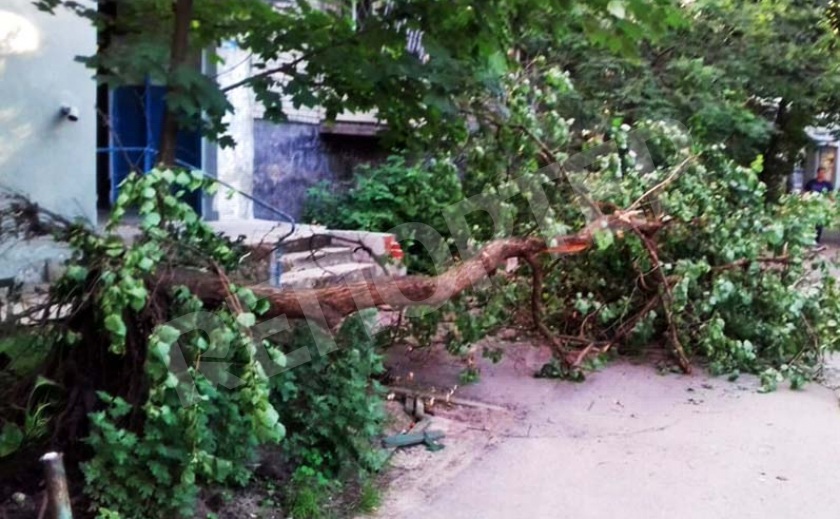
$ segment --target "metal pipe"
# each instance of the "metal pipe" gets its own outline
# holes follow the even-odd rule
[[[153,134],[151,127],[151,82],[148,74],[145,79],[144,96],[144,108],[146,137],[146,150],[144,153],[144,173],[150,171],[153,166],[153,160],[149,151],[149,149],[152,145]]]

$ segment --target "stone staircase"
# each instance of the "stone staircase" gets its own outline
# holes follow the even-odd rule
[[[379,257],[387,257],[388,242],[394,238],[391,234],[332,230],[319,226],[297,225],[293,234],[289,235],[290,225],[271,221],[251,219],[214,222],[209,222],[214,229],[234,239],[243,235],[245,244],[253,253],[242,262],[239,275],[233,276],[235,282],[296,289],[317,288],[341,282],[354,282],[381,276],[405,274],[401,263],[390,263],[383,267],[368,251]],[[64,274],[64,262],[70,255],[69,247],[45,237],[6,245],[0,252],[0,279],[23,285],[28,293],[33,288],[44,288]],[[126,240],[131,240],[137,231],[136,227],[127,225],[117,230]],[[282,247],[275,251],[276,243],[282,238]],[[0,290],[0,301],[4,298],[4,290]]]
[[[244,236],[244,242],[253,252],[242,269],[242,278],[238,281],[250,284],[275,286],[287,289],[305,289],[318,288],[343,282],[355,282],[382,276],[404,274],[404,269],[398,262],[381,266],[374,256],[387,256],[388,242],[394,238],[391,234],[332,230],[317,226],[297,225],[293,235],[286,237],[290,229],[286,224],[261,220],[211,222],[213,228],[233,238]],[[284,237],[281,246],[275,250],[277,241]]]
[[[355,282],[388,274],[369,254],[357,252],[349,244],[334,244],[330,238],[330,243],[315,249],[309,249],[309,243],[299,245],[294,241],[287,244],[275,254],[274,270],[269,265],[269,271],[274,274],[269,281],[274,286],[299,289],[318,288],[339,282]]]

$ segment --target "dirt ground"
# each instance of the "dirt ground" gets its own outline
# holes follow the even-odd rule
[[[701,369],[691,376],[659,373],[650,363],[615,362],[580,384],[532,378],[532,374],[546,358],[547,352],[525,345],[511,346],[502,364],[481,363],[481,382],[456,390],[456,396],[501,406],[495,409],[456,407],[434,418],[431,428],[446,431],[445,450],[430,453],[420,446],[394,454],[384,501],[375,517],[382,519],[606,518],[780,518],[801,517],[835,519],[840,516],[840,409],[834,384],[840,387],[840,369],[832,369],[825,385],[811,384],[802,392],[783,388],[771,394],[757,393],[758,381],[746,376],[734,382],[706,375]],[[458,383],[459,364],[442,352],[408,354],[392,354],[392,370],[406,377],[405,384],[445,391]]]

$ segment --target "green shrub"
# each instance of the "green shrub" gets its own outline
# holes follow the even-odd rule
[[[294,468],[291,484],[285,502],[292,516],[301,519],[317,519],[328,517],[336,503],[326,506],[330,497],[339,493],[344,484],[364,485],[370,474],[381,468],[385,456],[375,443],[381,435],[385,419],[382,387],[372,378],[383,372],[382,358],[376,351],[374,339],[368,334],[363,312],[348,319],[335,337],[337,349],[272,378],[272,399],[288,432],[281,446]],[[295,350],[305,348],[314,353],[318,339],[307,326],[297,326],[288,345]]]
[[[243,485],[249,480],[258,444],[280,442],[285,431],[269,398],[270,385],[257,358],[258,350],[248,328],[265,308],[248,289],[229,287],[241,307],[222,306],[209,313],[198,298],[182,287],[156,300],[144,281],[162,260],[188,263],[200,256],[230,268],[237,258],[232,244],[219,238],[173,191],[190,192],[207,184],[200,176],[168,171],[154,171],[142,177],[132,177],[122,186],[114,216],[116,220],[129,206],[140,206],[142,236],[129,245],[113,238],[79,234],[70,241],[76,248],[75,262],[55,290],[78,294],[77,285],[86,286],[96,271],[96,281],[85,303],[95,309],[85,318],[95,326],[83,328],[87,334],[93,333],[106,350],[98,353],[126,371],[113,376],[112,391],[98,390],[101,402],[89,416],[90,433],[85,440],[94,454],[82,465],[88,494],[96,506],[129,518],[167,518],[191,515],[202,484]],[[211,319],[208,333],[199,331],[199,314]],[[272,348],[271,361],[283,364],[283,354]],[[122,358],[140,358],[144,363],[116,363]],[[80,347],[91,348],[91,338]]]
[[[368,335],[362,315],[356,315],[347,320],[336,337],[337,350],[314,358],[306,363],[272,378],[272,400],[287,430],[287,436],[282,445],[289,458],[296,464],[314,469],[330,480],[346,475],[354,476],[360,471],[375,471],[381,466],[382,458],[379,449],[374,448],[374,441],[381,433],[385,417],[382,387],[372,378],[383,372],[382,356],[376,351],[374,339]],[[294,338],[290,343],[297,349],[305,346],[314,351],[316,340],[307,326],[299,326],[294,333]]]
[[[638,167],[628,147],[628,128],[616,126],[613,137],[617,145],[615,151],[603,154],[586,175],[586,188],[601,207],[626,208],[642,198],[644,213],[666,218],[666,223],[650,240],[657,256],[652,257],[645,242],[632,232],[598,231],[593,249],[555,262],[543,257],[545,276],[542,298],[546,326],[558,336],[581,338],[617,349],[662,344],[672,351],[679,345],[698,363],[706,363],[713,373],[759,373],[768,389],[786,377],[795,388],[818,374],[824,354],[839,349],[837,313],[840,309],[840,290],[829,269],[829,262],[810,257],[817,225],[837,224],[838,206],[827,197],[791,195],[770,206],[765,202],[765,187],[759,180],[761,159],[747,168],[736,164],[718,149],[693,146],[681,129],[665,123],[644,123],[647,145],[658,166],[652,169]],[[478,304],[447,307],[449,315],[462,316],[479,306],[484,322],[522,323],[522,313],[510,312],[510,308],[529,308],[532,280],[525,274],[509,284],[500,281],[482,294]],[[536,226],[552,230],[559,224],[571,230],[581,227],[581,202],[565,196],[566,203],[553,204],[555,215],[538,222],[526,209],[526,201],[510,198],[500,205],[511,216],[514,233],[520,236]],[[427,315],[410,319],[427,338],[441,315]],[[562,185],[542,181],[548,200],[564,200]],[[445,323],[456,338],[472,328],[456,321]],[[481,327],[479,334],[495,328]],[[471,333],[470,344],[479,337]]]
[[[402,224],[409,223],[421,223],[430,227],[445,240],[451,236],[445,218],[447,208],[463,199],[460,183],[456,169],[450,160],[431,160],[421,163],[409,163],[401,156],[391,156],[381,165],[360,167],[357,171],[353,185],[346,191],[339,191],[326,181],[309,190],[304,218],[333,228],[387,232]],[[434,232],[405,228],[396,229],[396,235],[406,253],[406,262],[409,270],[433,273],[432,251],[427,251],[420,241],[434,236]],[[448,252],[448,246],[445,242],[439,245]]]
[[[124,185],[104,236],[73,227],[64,236],[75,250],[65,275],[53,288],[51,295],[73,309],[74,318],[40,331],[44,336],[25,336],[0,343],[4,351],[37,344],[37,359],[25,362],[26,371],[43,364],[57,371],[44,370],[55,382],[40,377],[29,386],[30,401],[8,405],[16,415],[0,406],[0,456],[12,453],[28,442],[49,436],[55,425],[65,425],[64,416],[78,416],[86,437],[67,437],[68,441],[84,440],[89,456],[82,464],[86,493],[99,516],[145,519],[191,517],[202,486],[230,487],[247,484],[257,463],[258,446],[277,444],[286,454],[295,477],[288,497],[304,516],[339,487],[341,478],[356,478],[378,468],[381,460],[373,443],[384,421],[381,390],[370,378],[382,371],[382,364],[360,315],[348,319],[337,337],[339,350],[272,377],[266,376],[285,367],[284,350],[317,349],[310,329],[302,327],[280,341],[256,343],[251,328],[269,306],[250,290],[228,284],[227,304],[208,307],[184,286],[162,291],[154,274],[175,264],[234,271],[243,252],[238,245],[216,235],[181,199],[188,192],[213,186],[199,175],[172,171],[153,171],[143,176],[131,176]],[[129,244],[110,232],[129,208],[139,209],[141,235]],[[71,391],[86,395],[67,401],[59,414],[45,386],[54,392]],[[85,372],[84,387],[79,385],[78,372]],[[80,371],[68,373],[61,368],[69,365]],[[70,403],[91,400],[73,408]]]
[[[307,465],[301,465],[293,473],[285,501],[290,516],[296,519],[323,519],[330,517],[329,506],[330,494],[339,491],[339,486],[337,481],[327,478],[318,468],[314,468]]]

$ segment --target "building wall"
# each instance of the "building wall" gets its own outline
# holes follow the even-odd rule
[[[249,193],[297,219],[301,216],[306,190],[321,180],[337,181],[348,180],[355,165],[377,159],[380,155],[373,139],[369,137],[323,136],[318,132],[326,114],[321,107],[295,107],[288,96],[284,96],[284,111],[287,122],[273,123],[263,119],[264,107],[256,101],[254,93],[250,88],[242,87],[228,92],[228,99],[235,111],[228,116],[229,133],[237,143],[232,149],[217,149],[210,153],[213,168],[207,168],[218,178],[245,193]],[[210,199],[204,216],[210,220],[277,219],[279,215],[239,195],[226,198],[224,189]],[[236,83],[258,71],[253,70],[249,52],[238,47],[235,42],[225,42],[216,51],[224,61],[213,73],[219,80],[222,87]],[[374,127],[378,123],[375,112],[360,113],[343,113],[336,118],[338,122]],[[279,61],[290,61],[293,57],[285,54]]]
[[[383,153],[375,138],[367,137],[333,136],[322,135],[317,124],[285,123],[278,124],[259,119],[254,122],[254,171],[253,176],[254,196],[298,219],[302,214],[307,190],[321,181],[327,181],[335,187],[351,180],[353,168],[359,164],[374,162],[383,158]],[[253,212],[256,218],[273,220],[278,218],[272,212],[256,205]]]
[[[215,148],[215,158],[205,157],[205,163],[213,162],[213,167],[204,168],[213,174],[221,181],[245,193],[253,194],[254,152],[254,116],[256,108],[255,95],[250,88],[242,87],[230,91],[227,95],[229,101],[234,108],[234,112],[227,116],[226,121],[229,125],[229,133],[237,144],[232,148]],[[234,84],[251,76],[254,72],[251,67],[250,52],[240,48],[233,42],[226,42],[215,51],[225,61],[213,72],[222,87]],[[211,198],[209,211],[205,211],[205,218],[215,220],[230,220],[249,219],[254,217],[252,201],[247,198],[236,194],[230,197],[226,196],[226,189],[221,189],[219,193]]]
[[[91,55],[96,52],[96,33],[89,22],[64,9],[59,9],[52,15],[38,11],[29,0],[3,0],[0,4],[0,186],[23,192],[46,208],[69,217],[82,217],[92,222],[96,222],[96,87],[90,71],[73,59],[80,55]],[[78,111],[78,121],[72,122],[60,114],[62,105],[74,106]]]

